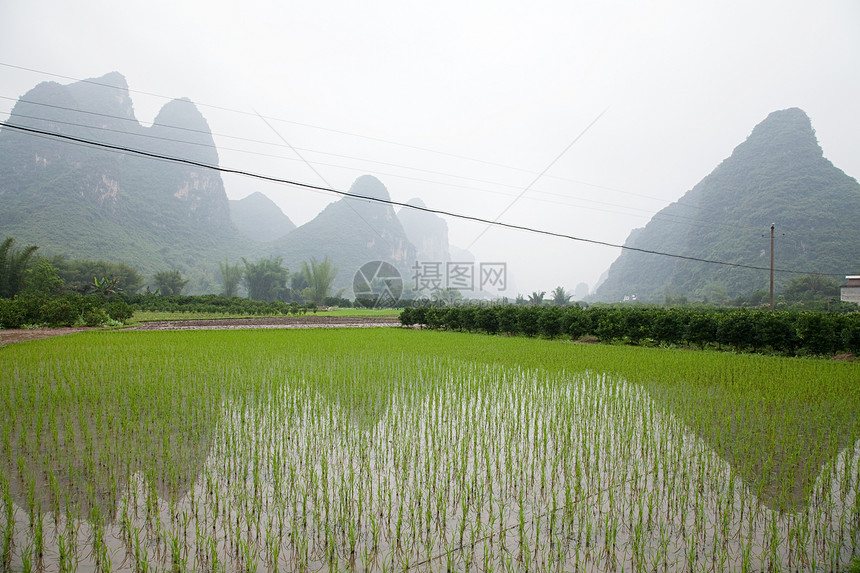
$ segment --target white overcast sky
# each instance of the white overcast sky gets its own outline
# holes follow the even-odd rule
[[[809,114],[826,157],[852,177],[860,176],[860,13],[859,1],[707,1],[405,2],[182,1],[2,0],[0,4],[0,117],[5,119],[15,100],[41,81],[93,78],[115,70],[127,77],[138,120],[148,124],[169,98],[188,97],[198,104],[214,133],[223,166],[346,190],[361,173],[377,175],[398,202],[420,196],[429,207],[494,219],[521,194],[500,220],[617,244],[701,180],[772,111],[798,106]],[[594,284],[619,253],[618,249],[494,228],[476,240],[483,226],[449,219],[451,243],[470,248],[478,261],[506,262],[520,292]],[[238,177],[224,177],[229,197],[238,199],[258,189],[271,197],[297,225],[308,221],[337,197]],[[254,113],[269,117],[273,131]]]

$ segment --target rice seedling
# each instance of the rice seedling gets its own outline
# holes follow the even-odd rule
[[[347,570],[358,571],[789,569],[806,570],[838,568],[857,556],[860,527],[860,400],[858,366],[845,363],[639,348],[597,347],[559,342],[392,329],[371,331],[94,333],[0,349],[0,498],[3,563],[11,569],[165,571]]]

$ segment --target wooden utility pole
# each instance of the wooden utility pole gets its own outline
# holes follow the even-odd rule
[[[774,242],[774,232],[775,224],[772,224],[770,230],[770,310],[774,312]]]

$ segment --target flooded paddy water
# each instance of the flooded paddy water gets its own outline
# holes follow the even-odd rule
[[[164,340],[147,335],[157,346],[114,355],[114,364],[93,372],[95,353],[49,355],[29,372],[23,366],[3,380],[3,401],[17,411],[2,417],[0,524],[4,564],[13,570],[114,571],[526,571],[834,570],[860,554],[860,442],[855,434],[834,430],[834,439],[814,445],[815,454],[773,435],[786,451],[758,458],[755,449],[725,438],[743,438],[742,418],[729,420],[723,433],[715,423],[699,425],[671,391],[597,370],[519,367],[407,352],[389,345],[390,352],[333,350],[338,334],[328,334],[318,347],[300,348],[299,338],[252,340],[276,345],[266,351],[234,348],[223,338],[199,338],[180,351],[221,349],[221,358],[198,362],[150,353],[174,348],[176,339]],[[45,385],[32,384],[36,373]]]

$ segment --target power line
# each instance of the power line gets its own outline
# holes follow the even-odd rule
[[[295,154],[313,171],[326,186],[333,187],[319,171],[283,137],[283,135],[279,132],[261,115],[257,113],[260,118],[276,135],[285,144],[290,147]],[[347,205],[353,212],[357,216],[390,248],[392,247],[388,240],[368,221],[361,214],[354,206],[347,202]]]
[[[512,170],[530,173],[527,169],[513,167],[503,164],[461,155],[376,137],[290,120],[268,116],[264,116],[267,120],[285,123],[367,140],[430,153]],[[0,62],[0,66],[6,67],[97,86],[111,88],[168,100],[173,100],[174,98],[156,93],[130,89],[89,79],[84,79],[75,77],[2,62]],[[203,103],[194,103],[198,106],[249,116],[256,117],[255,113],[237,109]]]
[[[579,141],[584,134],[604,115],[607,110],[604,110],[567,145],[562,152],[557,155],[526,187],[522,189],[515,199],[508,204],[496,217],[493,221],[498,221],[539,179],[557,162],[561,159],[574,144]],[[489,224],[481,232],[467,247],[466,250],[472,247],[484,234],[489,228]]]
[[[464,160],[476,163],[505,169],[531,175],[537,175],[535,171],[505,164],[439,150],[361,134],[302,122],[269,116],[262,116],[267,120],[286,123],[317,130],[386,144],[452,158]],[[0,62],[0,66],[11,68],[112,89],[118,89],[171,101],[176,98],[156,93],[122,87],[89,79],[83,79],[12,64]],[[632,196],[644,198],[665,203],[665,199],[644,194],[627,191],[608,186],[546,174],[546,178],[598,188]],[[248,116],[255,116],[256,114],[243,110],[203,103],[194,102],[196,106]],[[694,209],[698,207],[679,202],[675,203]],[[270,143],[253,140],[247,140],[270,145]],[[501,183],[492,184],[505,185]]]
[[[135,149],[42,130],[15,125],[0,120],[0,126],[25,133],[62,140],[74,143],[160,160],[184,164],[276,183],[289,185],[318,192],[332,193],[340,196],[396,206],[473,222],[563,239],[654,255],[698,262],[752,270],[769,271],[770,267],[762,267],[663,252],[579,237],[567,234],[520,225],[495,221],[480,217],[414,205],[389,199],[361,195],[326,187],[230,168]],[[815,274],[825,276],[842,276],[842,274],[801,271],[786,269],[774,269],[774,272],[794,274]]]
[[[515,185],[393,163],[303,148],[297,148],[287,143],[281,144],[183,127],[164,124],[159,126],[204,135],[223,137],[243,141],[278,147],[287,147],[315,172],[311,164],[360,172],[364,169],[322,162],[310,162],[298,151],[370,163],[487,184],[521,190]],[[293,158],[243,149],[227,147],[206,143],[126,131],[100,126],[75,123],[57,119],[33,116],[17,112],[14,117],[122,134],[146,138],[211,148],[217,151],[230,151],[263,157],[297,161]],[[652,218],[657,218],[673,222],[677,219],[691,221],[697,224],[704,224],[726,226],[715,222],[677,214],[669,214],[643,209],[537,189],[532,189],[533,193],[635,211],[648,214]],[[123,121],[132,122],[137,126],[141,125],[136,118],[130,118],[28,100],[18,99],[24,103]],[[453,183],[389,173],[384,175],[423,182],[507,196],[513,195],[481,187],[458,185]],[[581,184],[647,198],[650,197],[583,182],[577,182]],[[527,199],[569,206],[573,206],[571,203],[533,197]],[[588,207],[584,207],[596,211],[635,216],[633,213]],[[522,190],[512,203],[514,203],[524,196]],[[0,99],[14,99],[0,95]],[[269,122],[262,118],[270,128],[273,128]],[[560,178],[564,181],[576,182],[572,180]]]
[[[381,142],[388,144],[490,165],[524,173],[535,174],[533,171],[495,162],[490,162],[470,157],[368,136],[280,118],[264,117],[264,120],[279,121],[310,128]],[[301,149],[301,151],[390,166],[422,172],[467,180],[520,190],[521,186],[475,178],[409,166],[308,149]],[[170,100],[174,98],[151,92],[137,90],[89,79],[83,79],[0,62],[0,66],[27,71],[112,89],[116,89]],[[537,176],[574,184],[587,186],[665,203],[666,199],[619,189],[603,185],[557,176],[546,175],[546,169]],[[115,116],[89,111],[20,99],[18,101],[72,111],[139,123],[136,119]],[[211,135],[266,145],[280,146],[269,142],[217,133],[208,133]],[[196,105],[244,115],[251,115],[249,112],[232,108],[201,103]],[[239,149],[228,148],[221,146],[220,150],[233,151],[271,157],[281,157]],[[164,125],[179,130],[201,133],[208,132],[182,127]],[[681,201],[674,201],[678,205],[698,210],[697,206],[690,205]],[[535,189],[535,193],[552,195],[552,193]],[[655,216],[658,212],[636,209]],[[498,193],[486,189],[472,188],[492,193]],[[0,96],[0,99],[15,100],[6,96]],[[696,220],[700,223],[713,224],[713,222]],[[452,185],[448,183],[432,181],[437,184]],[[583,201],[592,202],[590,199],[578,198]],[[670,215],[674,217],[685,218],[680,215]],[[315,162],[320,165],[326,164]]]

